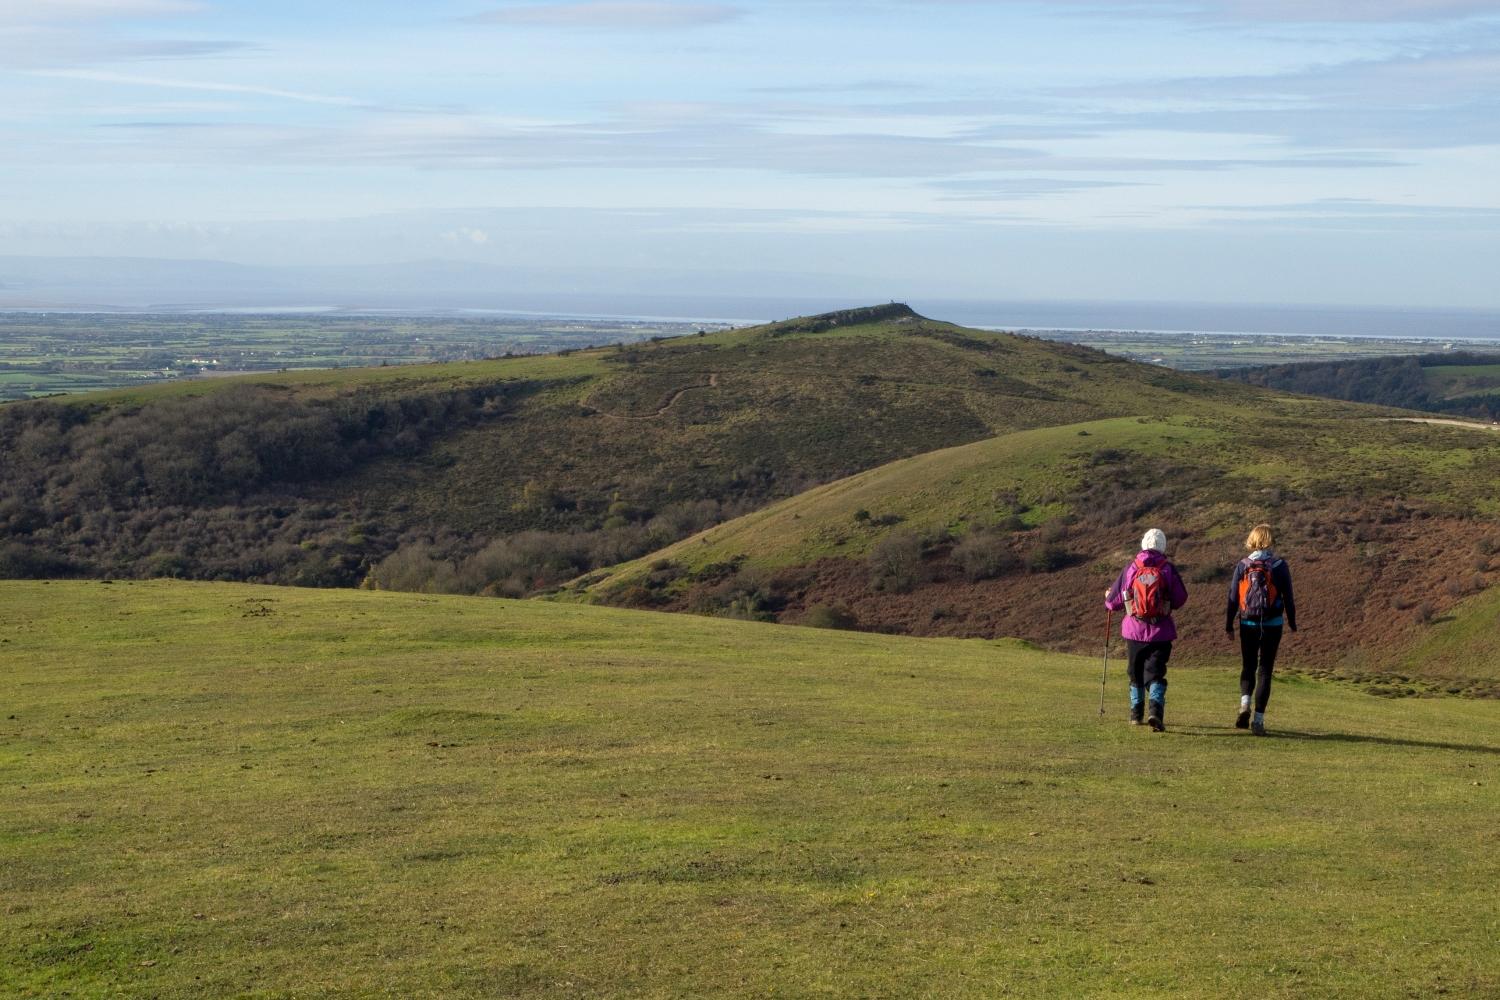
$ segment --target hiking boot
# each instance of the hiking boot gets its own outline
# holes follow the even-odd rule
[[[1235,728],[1242,730],[1250,728],[1251,712],[1248,708],[1239,710],[1235,723]]]
[[[1267,735],[1266,729],[1264,723],[1261,721],[1256,721],[1251,724],[1250,728],[1253,735],[1262,737]]]
[[[1131,725],[1139,726],[1143,723],[1144,717],[1144,705],[1137,704],[1131,706],[1129,720]]]
[[[1150,702],[1150,712],[1147,721],[1153,732],[1163,732],[1165,727],[1164,724],[1164,704],[1160,702]]]

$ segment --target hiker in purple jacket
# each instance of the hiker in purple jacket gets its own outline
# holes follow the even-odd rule
[[[1140,552],[1104,593],[1108,610],[1128,612],[1122,620],[1121,633],[1127,644],[1130,691],[1130,723],[1139,726],[1146,711],[1143,702],[1150,700],[1147,721],[1153,731],[1163,732],[1167,668],[1172,642],[1178,637],[1171,613],[1186,604],[1187,592],[1178,572],[1165,555],[1167,540],[1163,531],[1151,528],[1142,538]]]

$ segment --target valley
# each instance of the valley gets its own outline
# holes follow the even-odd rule
[[[1136,363],[1076,345],[963,329],[890,305],[646,343],[459,364],[269,373],[27,403],[0,408],[0,448],[12,473],[0,487],[0,572],[11,577],[181,578],[556,599],[923,636],[1018,638],[1067,652],[1092,649],[1102,624],[1094,596],[1128,556],[1145,526],[1164,525],[1196,597],[1185,613],[1184,657],[1217,663],[1233,655],[1218,637],[1222,584],[1247,524],[1274,520],[1307,600],[1309,628],[1297,643],[1297,670],[1357,680],[1387,694],[1500,693],[1489,663],[1449,657],[1442,669],[1406,665],[1407,653],[1493,587],[1500,569],[1495,486],[1500,479],[1500,439],[1482,429],[1407,422],[1410,412],[1307,397]]]

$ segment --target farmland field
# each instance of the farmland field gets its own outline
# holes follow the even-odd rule
[[[1498,352],[1500,347],[1494,340],[1471,340],[1263,334],[1233,334],[1101,331],[1030,331],[1046,337],[1081,344],[1141,362],[1160,364],[1186,371],[1195,371],[1310,362],[1331,362],[1455,351]]]
[[[694,332],[706,325],[693,323],[496,317],[460,317],[197,314],[66,314],[0,313],[0,401],[133,385],[223,373],[409,364],[481,359],[510,353],[529,354]]]

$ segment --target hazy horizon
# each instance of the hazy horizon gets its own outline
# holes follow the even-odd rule
[[[641,288],[641,271],[612,271],[613,280],[560,271],[488,269],[471,265],[449,268],[448,262],[432,261],[302,270],[242,267],[221,262],[99,258],[89,260],[0,257],[0,313],[199,314],[288,314],[445,316],[485,314],[590,319],[755,323],[899,300],[932,318],[981,328],[1046,331],[1127,331],[1481,340],[1500,340],[1500,310],[1476,308],[1387,308],[1331,303],[1300,305],[1133,300],[958,299],[870,292],[737,295],[669,274],[656,276],[658,288]],[[3,275],[19,261],[30,266],[30,287],[6,287]],[[107,279],[79,275],[75,268],[91,265],[110,273]],[[495,283],[486,289],[474,286],[477,276],[489,276]],[[49,272],[48,263],[64,265]]]

